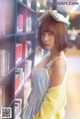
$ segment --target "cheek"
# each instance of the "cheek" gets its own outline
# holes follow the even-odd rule
[[[55,45],[55,40],[53,36],[51,39],[51,44],[54,45]]]
[[[41,37],[41,40],[44,45],[45,42],[44,37]]]

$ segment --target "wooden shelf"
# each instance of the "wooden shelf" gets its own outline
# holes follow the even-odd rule
[[[32,31],[30,32],[23,32],[17,33],[17,36],[21,36],[34,34],[36,32]]]
[[[1,35],[0,37],[0,41],[3,39],[14,37],[17,35],[15,34],[8,34],[4,35]]]
[[[16,74],[17,69],[21,68],[23,71],[23,76],[25,73],[25,68],[26,60],[31,61],[31,67],[32,69],[34,65],[35,47],[35,36],[36,30],[35,32],[36,22],[36,0],[33,1],[31,0],[31,8],[27,6],[27,4],[26,0],[23,0],[23,2],[21,2],[18,0],[10,0],[10,2],[9,3],[5,2],[5,10],[3,6],[3,12],[5,12],[5,18],[4,16],[5,24],[5,34],[1,35],[0,36],[0,50],[4,50],[0,52],[3,53],[3,51],[4,51],[8,53],[8,56],[3,56],[5,54],[1,54],[4,58],[5,59],[1,59],[0,60],[0,68],[4,67],[5,71],[3,72],[7,72],[7,66],[9,71],[3,78],[0,78],[0,85],[5,87],[5,105],[3,106],[8,106],[12,108],[12,119],[14,119],[14,111],[15,107],[14,102],[15,104],[15,98],[23,99],[22,100],[22,111],[24,108],[24,80],[21,84],[20,81],[22,79],[18,80],[21,85],[18,88],[18,89],[15,94],[15,87],[18,87],[14,85],[16,84],[16,79],[15,79],[17,75]],[[16,49],[17,44],[19,44],[21,45],[21,49],[22,55],[21,53],[22,58],[22,60],[16,64],[17,54],[16,52],[17,47]],[[31,48],[32,50],[26,58],[25,56],[25,52],[27,51],[25,50],[30,51]],[[33,31],[27,32],[26,33],[27,24],[29,25],[27,30],[29,31],[29,29]],[[23,119],[23,110],[20,115],[20,118]],[[21,32],[17,33],[18,28],[20,30],[24,29],[23,30],[23,32]],[[29,24],[26,22],[29,22],[29,16],[30,18],[30,22]],[[28,42],[28,47],[26,41],[30,41],[32,42]],[[2,75],[1,72],[2,72],[0,69],[0,75]],[[29,15],[28,17],[28,21],[27,19],[27,15]],[[26,49],[25,46],[25,41],[26,43]],[[5,0],[3,0],[4,3]],[[0,21],[1,23],[3,22],[1,21]],[[1,64],[1,60],[2,60],[2,62]],[[21,22],[22,19],[22,24]],[[20,55],[20,52],[18,52],[19,53]],[[2,64],[3,63],[4,63],[4,65]],[[8,7],[8,11],[7,9]],[[7,65],[8,64],[10,65]]]
[[[27,10],[31,11],[31,12],[35,13],[36,11],[31,8],[27,6]]]

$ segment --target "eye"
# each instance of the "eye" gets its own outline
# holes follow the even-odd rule
[[[41,36],[45,36],[45,32],[43,32],[42,31]]]

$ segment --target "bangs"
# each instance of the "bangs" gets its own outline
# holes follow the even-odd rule
[[[42,25],[41,32],[41,33],[45,32],[49,32],[54,33],[54,29],[52,25],[48,22],[46,22]]]
[[[46,32],[50,32],[54,34],[54,30],[55,32],[54,27],[55,22],[56,23],[55,19],[52,18],[52,16],[47,16],[47,18],[45,17],[42,22],[41,27],[41,33]],[[45,21],[45,22],[44,23],[44,21]]]

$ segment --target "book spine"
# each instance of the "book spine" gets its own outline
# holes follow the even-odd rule
[[[28,78],[30,76],[31,72],[32,64],[32,60],[26,60],[25,63],[25,81],[27,77]]]
[[[26,18],[26,32],[31,32],[32,30],[32,19],[30,15]]]
[[[5,106],[5,87],[4,86],[0,86],[0,107]]]
[[[20,13],[17,17],[17,32],[23,32],[23,15],[21,14]]]
[[[27,6],[31,8],[31,0],[26,0],[27,2]]]
[[[10,65],[9,66],[10,58],[10,53],[8,53],[8,52],[4,50],[0,50],[0,77],[3,78],[9,71],[9,67]]]
[[[18,74],[16,74],[15,79],[15,94],[18,89],[20,81],[20,78]]]
[[[6,65],[5,61],[6,55],[5,51],[2,50],[0,54],[1,56],[1,75],[3,78],[6,74],[6,71],[5,67]]]
[[[21,44],[16,44],[16,64],[22,60],[22,55],[23,45]]]
[[[27,41],[25,41],[25,58],[28,57],[29,53],[29,42]]]

